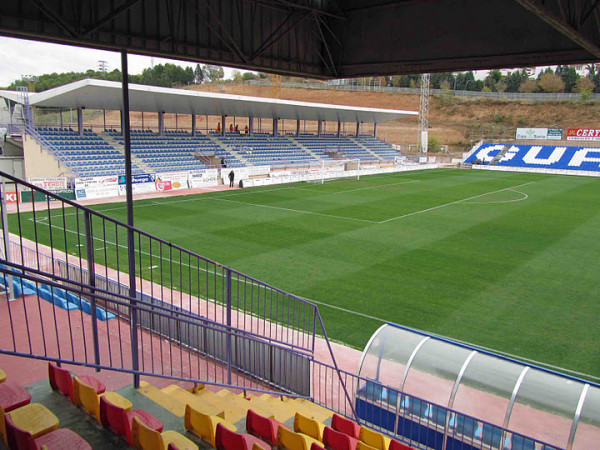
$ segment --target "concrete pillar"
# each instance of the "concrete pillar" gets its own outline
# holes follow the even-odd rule
[[[79,135],[83,135],[83,108],[77,108],[77,125],[78,133]]]
[[[300,124],[301,122],[299,118],[296,122],[296,137],[299,137],[300,131]]]
[[[141,115],[141,127],[143,131],[145,129],[144,122],[144,113],[142,110]]]
[[[373,133],[375,138],[377,137],[378,128],[378,124],[376,123],[374,123],[374,129]]]
[[[318,120],[318,126],[317,135],[320,137],[322,133],[322,121],[320,120]]]
[[[341,132],[341,121],[338,121],[337,132],[337,137],[340,138]]]
[[[192,129],[192,136],[196,136],[196,118],[195,114],[193,114],[191,115]]]
[[[356,125],[356,137],[358,137],[360,133],[360,122],[357,122]]]
[[[277,136],[278,134],[278,120],[279,119],[275,118],[273,120],[273,136]]]
[[[249,117],[249,135],[252,135],[254,130],[254,119],[253,117]]]
[[[225,130],[226,126],[225,125],[226,115],[222,115],[221,118],[221,135],[224,136],[225,134]]]
[[[162,136],[164,132],[164,112],[159,112],[158,115],[158,134]]]

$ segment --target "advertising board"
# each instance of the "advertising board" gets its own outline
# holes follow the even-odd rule
[[[516,133],[516,139],[533,140],[562,140],[563,129],[553,128],[517,128]]]
[[[188,188],[188,172],[167,172],[157,173],[155,179],[155,183],[156,191],[161,192],[173,190],[186,189]]]
[[[79,178],[75,179],[75,195],[77,200],[88,199],[92,199],[117,196],[119,195],[118,177],[115,174],[114,176],[94,177]]]
[[[596,141],[600,141],[600,129],[586,128],[569,128],[567,134],[567,140],[577,140]]]
[[[154,174],[143,173],[141,174],[132,174],[132,190],[133,194],[138,194],[154,192],[156,191],[155,180]],[[118,177],[118,187],[120,195],[126,195],[126,178],[123,174]]]
[[[217,186],[217,179],[218,169],[200,169],[188,172],[188,185],[190,188],[194,188],[210,186]]]
[[[67,189],[67,181],[66,177],[40,177],[36,178],[27,178],[28,182],[38,187],[51,191],[59,190],[63,190]]]

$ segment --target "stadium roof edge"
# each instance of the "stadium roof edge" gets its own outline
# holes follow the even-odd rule
[[[346,122],[380,123],[405,117],[417,116],[419,112],[413,111],[396,110],[315,103],[217,93],[141,85],[129,84],[130,109],[134,111],[175,113],[186,114],[288,119],[337,121]],[[30,93],[29,102],[31,106],[117,110],[122,109],[122,98],[121,83],[101,80],[85,79],[39,93]],[[0,91],[0,96],[16,101],[14,94],[20,95],[11,91]]]

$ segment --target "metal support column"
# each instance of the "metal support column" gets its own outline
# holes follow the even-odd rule
[[[78,133],[81,137],[83,134],[83,108],[77,108],[77,125]]]
[[[194,114],[191,115],[192,129],[192,136],[196,137],[196,115]]]
[[[226,117],[227,116],[223,115],[221,117],[221,135],[224,136],[225,134],[225,121]]]
[[[145,130],[144,121],[144,113],[142,110],[141,115],[141,129],[144,130]]]
[[[159,135],[161,135],[162,136],[164,132],[164,112],[158,112],[158,128]]]
[[[359,137],[360,133],[360,122],[357,121],[356,124],[356,137]]]
[[[377,138],[378,130],[378,124],[376,123],[374,123],[373,133],[375,138]]]
[[[254,131],[254,119],[253,117],[249,117],[249,135],[252,135]]]
[[[226,321],[228,329],[226,345],[226,352],[227,372],[228,370],[227,378],[227,382],[230,386],[232,383],[232,336],[231,332],[232,318],[232,296],[231,292],[232,286],[232,278],[230,269],[226,269],[226,306],[227,310],[226,314]]]
[[[300,133],[300,124],[301,122],[299,118],[296,122],[296,137],[299,137]]]
[[[338,121],[337,132],[337,138],[340,138],[341,132],[341,121]]]
[[[124,127],[123,131],[125,156],[126,193],[127,215],[127,223],[130,227],[134,226],[133,196],[132,189],[132,167],[131,154],[129,104],[128,79],[127,52],[124,48],[121,52],[122,75],[123,113],[124,118],[123,123]],[[132,370],[139,371],[138,336],[137,330],[138,326],[138,320],[136,294],[136,281],[135,244],[133,228],[129,228],[127,237],[128,251],[129,285],[129,294],[131,306],[130,311],[131,344],[132,356]],[[138,389],[140,382],[140,378],[139,374],[134,374],[134,388]]]
[[[318,121],[317,136],[320,137],[322,133],[322,122],[323,121],[319,120]]]
[[[278,134],[278,120],[279,119],[275,118],[273,120],[273,136],[277,136]]]
[[[84,215],[85,237],[86,254],[88,275],[88,279],[87,281],[90,288],[90,302],[92,329],[93,345],[95,365],[100,365],[100,359],[99,342],[96,305],[95,284],[95,268],[94,243],[91,212],[85,211]],[[100,372],[100,368],[96,368],[96,372]]]

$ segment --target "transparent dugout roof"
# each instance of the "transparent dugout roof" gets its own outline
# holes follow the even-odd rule
[[[590,382],[522,363],[505,357],[392,324],[386,324],[376,331],[364,350],[358,374],[364,378],[377,381],[394,389],[495,425],[500,426],[562,448],[584,449],[591,448],[590,444],[600,442],[600,386]]]

